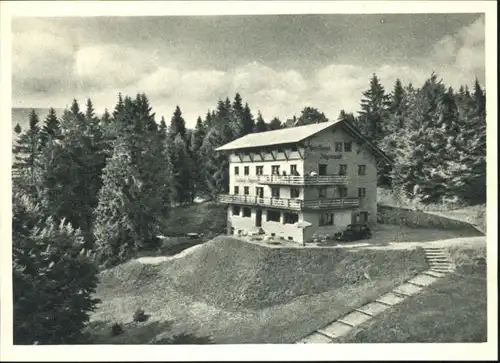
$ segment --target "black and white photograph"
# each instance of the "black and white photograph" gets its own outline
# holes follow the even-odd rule
[[[365,349],[363,343],[477,343],[475,350],[495,342],[498,334],[489,327],[497,314],[489,299],[496,288],[496,159],[487,159],[496,147],[496,67],[496,2],[448,2],[437,11],[424,1],[416,12],[376,9],[374,2],[348,14],[340,8],[356,2],[314,2],[308,12],[307,2],[213,1],[220,13],[175,12],[175,2],[149,2],[144,11],[117,13],[141,2],[98,1],[114,12],[79,12],[87,2],[62,2],[66,13],[27,11],[27,15],[16,15],[14,1],[4,1],[1,10],[9,10],[8,29],[2,29],[2,66],[9,64],[2,82],[5,192],[2,214],[2,340],[17,349],[29,348],[34,360],[39,346],[80,346],[81,351],[114,346],[164,346],[166,354],[176,346],[277,345],[287,349]],[[195,1],[178,5],[185,9],[205,5]],[[22,8],[37,7],[36,2],[20,1]],[[495,49],[487,49],[490,34],[495,36]],[[329,3],[340,11],[319,11]]]

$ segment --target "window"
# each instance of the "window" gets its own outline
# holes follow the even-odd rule
[[[340,198],[344,198],[347,197],[347,187],[343,186],[338,186],[338,194]]]
[[[296,152],[298,150],[296,145],[293,145],[290,147],[292,152]]]
[[[300,195],[300,189],[298,188],[293,187],[291,188],[290,189],[290,197],[293,198],[298,198]]]
[[[256,187],[256,196],[260,198],[263,198],[264,196],[264,188],[262,187]]]
[[[279,165],[273,165],[272,168],[272,175],[279,175],[279,171],[280,167]]]
[[[366,175],[366,165],[358,165],[358,175]]]
[[[340,164],[339,167],[339,175],[346,175],[347,173],[347,164]]]
[[[342,148],[343,144],[342,142],[336,142],[335,145],[335,152],[342,152]]]
[[[234,186],[234,193],[235,195],[239,194],[239,186]]]
[[[271,190],[271,196],[274,198],[280,198],[280,188],[278,187],[272,187]]]
[[[293,224],[297,222],[298,222],[298,214],[296,213],[284,213],[284,224]]]
[[[256,166],[256,175],[263,175],[263,166]]]
[[[239,168],[240,167],[236,166],[234,168],[234,173],[235,175],[239,175]]]
[[[270,221],[279,222],[281,218],[281,213],[278,211],[268,210],[267,213],[267,221]]]
[[[348,142],[344,142],[344,152],[351,152],[352,150],[352,142],[350,141]]]
[[[366,195],[366,188],[358,188],[358,197],[360,198],[364,198]]]
[[[297,169],[297,165],[293,164],[294,165],[290,165],[290,175],[296,176],[299,175]]]
[[[238,215],[239,217],[240,213],[240,207],[238,206],[233,206],[232,210],[232,214],[234,215]]]
[[[278,153],[283,153],[284,151],[285,150],[281,147],[278,147],[277,150]]]
[[[360,223],[367,223],[368,221],[368,219],[369,213],[364,211],[362,212],[360,212]]]
[[[319,164],[318,170],[318,174],[321,176],[322,176],[326,175],[327,169],[327,164]]]
[[[249,175],[249,166],[245,166],[244,169],[244,175]]]
[[[334,213],[330,213],[326,212],[328,213],[321,213],[320,216],[319,222],[319,226],[323,226],[334,225]]]
[[[251,217],[251,209],[246,207],[244,208],[243,209],[243,217]]]
[[[327,187],[325,186],[321,186],[323,187],[319,187],[319,198],[326,198],[327,194]]]
[[[250,187],[246,186],[244,188],[244,195],[249,195],[249,188]]]

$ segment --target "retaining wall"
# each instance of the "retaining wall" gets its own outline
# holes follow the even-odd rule
[[[478,235],[485,235],[480,230],[471,224],[466,222],[420,211],[416,211],[408,208],[405,208],[383,205],[378,204],[377,222],[384,224],[403,225],[412,227],[439,229],[461,230]]]

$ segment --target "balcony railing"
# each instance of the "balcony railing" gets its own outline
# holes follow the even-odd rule
[[[314,209],[336,209],[353,208],[359,206],[359,198],[341,198],[327,199],[307,200],[280,198],[261,197],[245,195],[236,195],[224,194],[219,196],[220,203],[251,205],[297,210]]]
[[[237,176],[235,180],[238,182],[251,182],[263,184],[286,185],[331,185],[335,184],[340,185],[344,185],[348,184],[348,180],[347,176],[337,175],[296,176],[292,175],[258,175],[256,176]]]

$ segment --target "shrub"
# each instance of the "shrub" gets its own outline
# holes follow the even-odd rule
[[[136,322],[143,322],[147,320],[147,316],[144,311],[144,310],[139,308],[139,309],[136,310],[133,316],[133,320]]]
[[[52,217],[44,218],[45,211],[25,195],[15,194],[13,200],[13,285],[14,344],[33,344],[36,340],[40,344],[69,344],[81,341],[83,327],[89,319],[89,313],[94,310],[99,300],[92,298],[98,281],[96,268],[83,248],[84,240],[80,232],[64,221],[56,222]]]
[[[121,334],[125,331],[124,330],[121,324],[117,323],[114,323],[111,327],[111,334],[112,336],[116,336]]]

